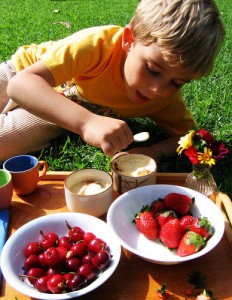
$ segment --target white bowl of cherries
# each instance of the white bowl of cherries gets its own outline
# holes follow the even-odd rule
[[[20,228],[9,238],[4,247],[1,256],[1,267],[3,275],[8,283],[16,290],[30,297],[38,299],[68,299],[78,297],[92,291],[104,283],[114,272],[119,262],[121,254],[121,246],[110,229],[105,222],[95,217],[84,214],[68,212],[70,213],[60,213],[44,216],[36,219],[24,225]]]

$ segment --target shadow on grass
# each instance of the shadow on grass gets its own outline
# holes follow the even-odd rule
[[[88,145],[78,136],[68,131],[65,135],[53,141],[50,148],[32,154],[39,158],[46,160],[49,165],[49,170],[56,171],[72,171],[77,169],[90,168],[98,168],[106,171],[110,171],[110,166],[111,158],[104,155],[101,149]],[[221,191],[227,193],[231,199],[232,197],[232,143],[226,146],[230,151],[226,158],[218,162],[217,165],[212,168],[212,173],[218,186]],[[154,126],[154,123],[150,123],[149,119],[129,119],[127,121],[133,133],[144,131],[149,131],[151,138],[146,142],[141,144],[141,146],[146,146],[157,142],[167,137],[165,133],[158,127]],[[162,157],[158,164],[158,172],[182,173],[191,172],[192,167],[187,157],[179,157],[177,154],[175,157],[169,158]],[[135,147],[135,144],[132,143],[128,149]]]

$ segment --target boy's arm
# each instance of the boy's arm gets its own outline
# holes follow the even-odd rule
[[[19,106],[44,119],[68,130],[80,135],[86,143],[102,148],[102,149],[106,155],[112,156],[117,152],[127,147],[133,140],[133,134],[127,125],[124,121],[102,116],[96,115],[79,105],[71,101],[54,90],[53,88],[55,84],[51,74],[43,62],[44,61],[40,61],[20,72],[10,80],[7,91],[10,98],[20,105]]]
[[[177,154],[176,150],[178,146],[178,142],[181,136],[182,135],[178,136],[174,136],[166,139],[158,143],[148,147],[139,147],[128,150],[128,153],[138,153],[142,154],[147,155],[153,158],[157,161],[163,157],[169,157],[173,156]]]

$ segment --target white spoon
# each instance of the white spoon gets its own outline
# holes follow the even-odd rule
[[[134,137],[134,141],[137,142],[143,142],[148,140],[150,136],[148,132],[140,132],[142,133],[135,134]]]

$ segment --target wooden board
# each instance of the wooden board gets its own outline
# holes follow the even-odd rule
[[[83,300],[141,300],[145,299],[150,300],[158,299],[156,292],[162,284],[166,282],[168,290],[171,295],[170,300],[186,300],[195,298],[186,295],[185,291],[192,286],[188,282],[188,276],[195,270],[206,276],[207,289],[212,290],[215,298],[218,300],[223,300],[232,299],[232,254],[231,243],[225,234],[217,247],[203,257],[185,263],[168,266],[153,264],[143,260],[122,249],[122,255],[118,266],[114,274],[110,277],[108,281],[94,291],[78,299]],[[36,190],[33,194],[26,196],[18,196],[14,194],[12,204],[10,208],[10,217],[9,236],[22,225],[38,217],[49,214],[68,211],[65,202],[63,186],[65,177],[71,172],[49,172],[39,184]],[[183,185],[187,174],[181,173],[159,173],[157,176],[157,183],[161,183],[179,185]],[[16,291],[7,283],[3,280],[1,295],[1,299],[8,300],[16,300],[29,300],[30,298]],[[227,223],[228,229],[228,234],[231,235],[231,225]],[[225,213],[225,220],[228,220]],[[105,216],[101,219],[105,220]]]

